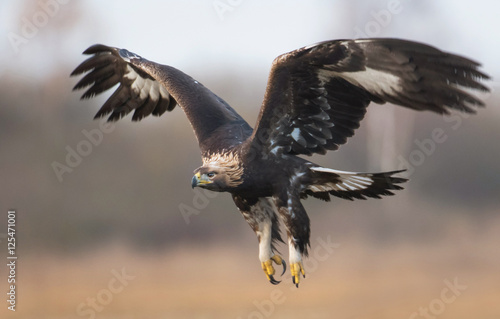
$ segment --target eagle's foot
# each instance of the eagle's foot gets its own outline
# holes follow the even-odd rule
[[[273,275],[275,274],[275,270],[272,264],[274,260],[274,262],[278,265],[282,265],[283,267],[283,271],[281,275],[285,274],[286,268],[286,264],[284,260],[279,256],[275,255],[270,258],[270,259],[266,261],[261,263],[262,268],[266,274],[267,278],[270,282],[271,283],[275,285],[279,284],[282,281],[278,281],[274,279]]]
[[[292,263],[291,262],[290,268],[293,282],[296,286],[298,288],[300,280],[300,273],[305,279],[305,271],[303,267],[302,262],[298,261],[300,262]]]

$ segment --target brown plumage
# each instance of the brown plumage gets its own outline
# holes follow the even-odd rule
[[[83,53],[91,56],[73,71],[72,75],[87,74],[76,84],[75,89],[89,87],[81,98],[90,98],[119,84],[116,90],[96,114],[96,118],[107,116],[109,121],[115,121],[133,112],[132,120],[138,121],[149,115],[159,116],[179,105],[187,115],[198,141],[202,154],[203,165],[195,171],[191,186],[231,193],[236,205],[257,235],[259,242],[259,257],[263,269],[270,282],[275,284],[273,263],[285,265],[281,257],[275,254],[275,243],[282,240],[279,231],[279,220],[283,221],[286,229],[289,247],[289,258],[293,282],[298,286],[300,275],[306,275],[302,266],[302,256],[307,254],[310,234],[309,219],[300,200],[310,196],[329,201],[331,195],[346,199],[380,198],[400,189],[406,179],[392,176],[400,171],[380,173],[354,173],[325,168],[297,156],[336,150],[353,135],[371,102],[382,104],[388,102],[416,110],[427,110],[444,115],[453,110],[472,113],[484,103],[463,89],[489,90],[478,81],[489,77],[478,70],[479,63],[420,43],[396,39],[330,40],[278,56],[273,62],[263,103],[254,129],[223,100],[194,79],[173,67],[152,62],[126,50],[96,44]]]

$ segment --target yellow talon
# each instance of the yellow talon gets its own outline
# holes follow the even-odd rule
[[[268,280],[273,284],[277,284],[281,282],[276,280],[273,277],[274,273],[275,275],[275,270],[272,264],[274,260],[274,262],[278,265],[283,265],[284,268],[283,273],[285,272],[286,268],[286,264],[283,259],[279,256],[275,255],[270,258],[270,259],[266,261],[261,263],[262,268],[264,271]]]
[[[282,265],[284,262],[282,258],[278,255],[273,255],[275,256],[271,257],[271,261],[272,260],[278,265]]]
[[[292,276],[292,280],[293,282],[296,286],[298,289],[298,285],[300,281],[300,273],[305,279],[305,271],[301,262],[296,262],[298,263],[292,263],[290,266]]]

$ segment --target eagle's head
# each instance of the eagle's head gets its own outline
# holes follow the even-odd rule
[[[195,170],[195,174],[192,179],[192,187],[201,187],[213,191],[221,192],[228,191],[242,183],[241,176],[236,175],[233,170],[223,167],[207,166],[203,166]]]
[[[243,183],[242,177],[243,173],[243,167],[236,156],[226,154],[222,155],[212,156],[206,160],[204,157],[204,165],[198,168],[194,172],[195,174],[192,179],[192,187],[201,187],[209,190],[221,192],[225,191],[229,191],[234,188]]]

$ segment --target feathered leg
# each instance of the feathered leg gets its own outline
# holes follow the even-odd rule
[[[305,271],[302,264],[302,256],[308,256],[308,246],[310,246],[310,222],[305,210],[300,201],[300,197],[292,192],[284,192],[277,197],[273,197],[276,206],[280,215],[284,222],[288,237],[289,251],[289,260],[293,283],[298,287],[301,273],[305,279]]]
[[[280,256],[274,253],[276,250],[274,246],[274,241],[279,241],[283,242],[279,232],[279,223],[272,201],[267,198],[262,198],[248,199],[237,196],[233,196],[233,200],[247,222],[256,234],[259,242],[259,257],[262,268],[271,284],[277,284],[281,282],[274,279],[275,270],[273,266],[273,262],[279,265],[283,265],[283,274],[286,270],[286,264]]]

